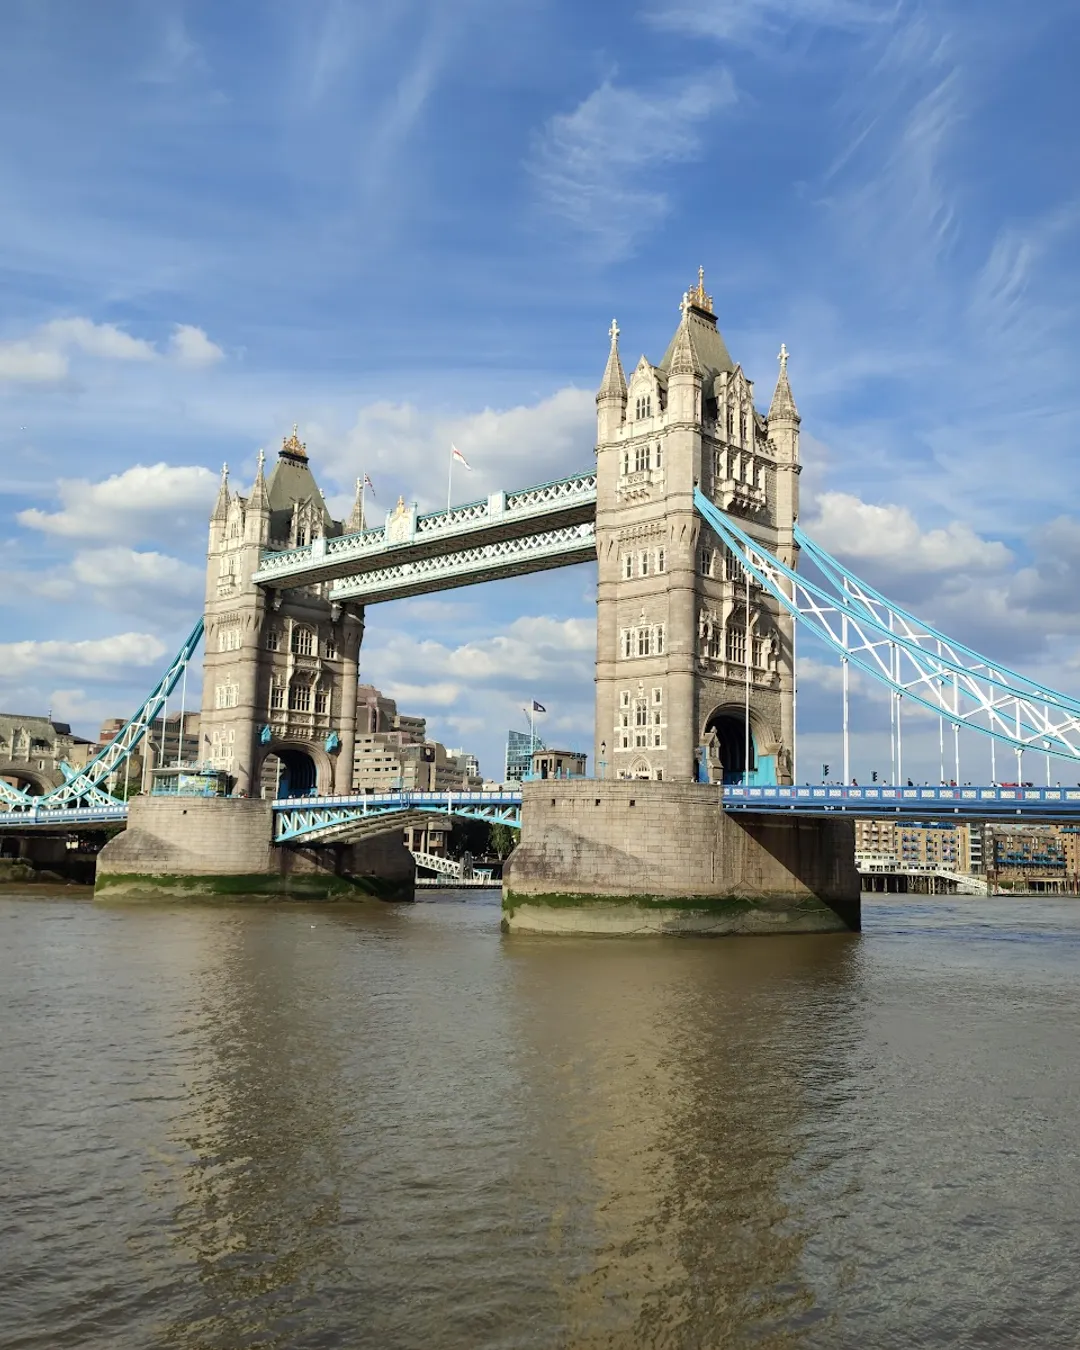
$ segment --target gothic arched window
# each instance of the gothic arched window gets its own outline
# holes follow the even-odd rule
[[[314,637],[312,629],[298,626],[293,629],[291,640],[291,650],[295,655],[311,656],[314,648]]]

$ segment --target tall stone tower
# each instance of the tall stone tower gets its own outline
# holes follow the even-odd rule
[[[203,761],[228,771],[235,781],[235,791],[252,796],[291,793],[351,791],[359,652],[364,625],[362,608],[333,604],[327,599],[328,584],[269,590],[256,585],[252,577],[263,553],[296,547],[364,527],[356,509],[348,524],[332,521],[313,476],[295,426],[266,479],[262,451],[254,484],[247,498],[230,491],[226,467],[210,522],[205,604],[204,677],[201,728]]]
[[[786,348],[781,350],[779,378],[767,418],[754,408],[752,383],[729,356],[700,269],[696,286],[683,296],[679,326],[658,366],[642,356],[627,383],[619,353],[617,324],[612,324],[610,353],[598,395],[597,494],[598,611],[596,683],[596,762],[609,777],[710,781],[791,782],[794,731],[793,620],[755,583],[748,584],[743,570],[694,511],[695,486],[792,568],[798,559],[793,530],[798,511],[799,417],[788,381]]]

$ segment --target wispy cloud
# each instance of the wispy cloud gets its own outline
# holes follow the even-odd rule
[[[605,261],[626,257],[637,241],[661,222],[670,209],[670,189],[661,173],[665,167],[698,159],[706,151],[702,130],[717,111],[736,102],[735,84],[726,70],[719,68],[650,88],[623,87],[607,79],[571,112],[556,115],[547,123],[535,145],[529,167],[548,209],[582,234]]]
[[[894,0],[669,0],[665,4],[662,0],[647,11],[647,17],[655,26],[690,35],[739,42],[757,41],[763,37],[786,34],[799,25],[856,30],[868,29],[890,21],[899,7]]]

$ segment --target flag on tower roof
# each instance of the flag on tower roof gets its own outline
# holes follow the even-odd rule
[[[471,467],[466,458],[458,448],[453,444],[451,445],[452,455],[452,459],[463,464],[466,468],[471,471]]]

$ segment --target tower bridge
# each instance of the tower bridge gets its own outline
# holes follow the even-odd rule
[[[597,400],[595,462],[572,476],[426,514],[401,499],[380,525],[367,522],[361,489],[348,520],[331,519],[296,427],[268,473],[262,452],[252,489],[238,494],[225,469],[210,521],[204,614],[145,704],[99,757],[42,798],[0,784],[0,805],[29,822],[71,811],[116,811],[107,786],[183,678],[200,638],[204,640],[202,715],[204,757],[246,800],[180,805],[134,801],[128,829],[102,855],[105,875],[187,869],[195,876],[226,865],[216,823],[200,853],[195,822],[234,818],[248,839],[234,866],[273,871],[278,852],[301,848],[315,872],[319,850],[358,848],[415,810],[495,811],[522,829],[522,842],[506,872],[509,926],[604,931],[824,928],[857,924],[859,903],[848,812],[997,810],[1071,816],[1071,797],[855,796],[798,788],[795,691],[797,633],[806,633],[839,659],[844,687],[844,784],[850,783],[847,699],[851,667],[887,688],[892,725],[892,782],[902,782],[902,709],[917,707],[953,728],[955,780],[960,781],[960,734],[975,734],[1018,760],[1031,749],[1075,763],[1080,756],[1080,701],[1007,669],[917,619],[862,582],[799,527],[800,421],[783,346],[768,412],[758,410],[752,381],[729,354],[702,273],[683,297],[675,333],[657,364],[643,356],[626,376],[615,322]],[[591,560],[598,566],[594,761],[599,779],[525,787],[521,798],[481,804],[354,800],[352,776],[360,653],[370,605]],[[369,852],[334,865],[394,871],[398,862]],[[187,813],[186,824],[169,825],[169,809]]]

